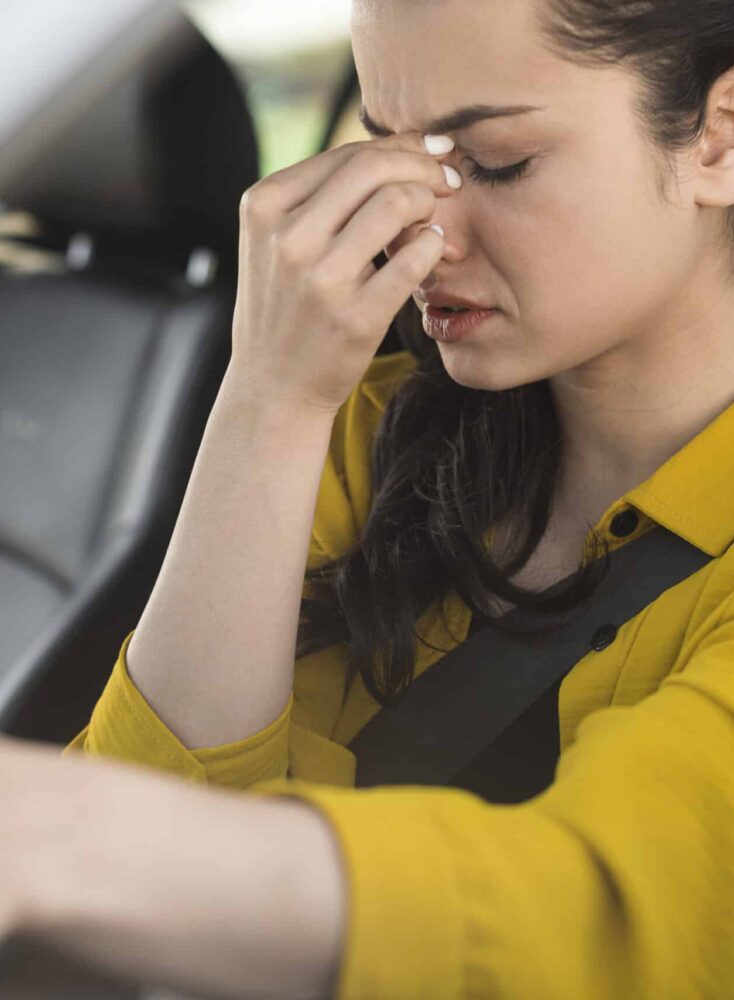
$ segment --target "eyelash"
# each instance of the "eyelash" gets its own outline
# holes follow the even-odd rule
[[[497,169],[483,167],[475,161],[468,160],[472,165],[470,169],[470,175],[472,179],[481,183],[487,183],[493,185],[508,184],[520,179],[526,172],[532,161],[532,157],[521,162]]]

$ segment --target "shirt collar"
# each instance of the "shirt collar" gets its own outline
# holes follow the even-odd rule
[[[633,506],[649,519],[675,533],[711,556],[721,556],[734,541],[734,404],[731,404],[643,482],[615,501],[597,524],[597,528],[607,534],[614,516],[626,507]],[[395,387],[394,382],[404,377],[403,371],[392,377],[362,385],[365,394],[382,412]],[[643,517],[640,530],[650,526]]]
[[[675,533],[711,556],[720,556],[734,541],[734,405],[733,403],[661,466],[647,479],[629,492],[614,505],[614,512],[624,505],[632,505],[656,522]]]

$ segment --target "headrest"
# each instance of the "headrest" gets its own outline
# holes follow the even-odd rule
[[[151,250],[171,245],[187,250],[203,246],[216,250],[222,260],[236,258],[239,227],[239,203],[243,192],[259,178],[257,139],[241,84],[225,62],[193,25],[177,8],[153,50],[97,92],[58,136],[50,136],[46,148],[37,148],[32,162],[19,177],[0,179],[0,198],[8,207],[29,211],[60,239],[86,230],[98,244],[114,250],[126,247]],[[102,50],[100,60],[109,54]]]

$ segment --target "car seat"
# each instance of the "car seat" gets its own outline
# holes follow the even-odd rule
[[[231,354],[231,319],[235,301],[240,197],[258,178],[258,150],[244,84],[182,13],[150,59],[129,69],[70,125],[50,155],[40,159],[15,184],[0,191],[10,219],[29,221],[5,239],[0,266],[0,731],[13,736],[64,744],[86,724],[118,653],[121,638],[135,627],[158,575],[206,423]]]

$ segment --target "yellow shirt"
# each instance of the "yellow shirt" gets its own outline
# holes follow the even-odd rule
[[[597,524],[615,550],[660,523],[715,558],[621,627],[614,642],[602,651],[589,651],[563,679],[559,697],[561,755],[553,784],[541,794],[517,806],[489,804],[463,789],[409,786],[354,790],[355,758],[345,746],[379,709],[358,676],[344,696],[345,648],[342,644],[297,660],[293,695],[282,715],[253,737],[212,748],[187,749],[156,715],[126,674],[126,641],[89,723],[64,751],[79,750],[169,771],[191,780],[265,793],[298,795],[322,810],[336,829],[346,859],[350,889],[347,942],[338,986],[338,998],[554,1000],[718,1000],[734,996],[734,549],[734,404],[640,485],[613,503]],[[307,564],[314,567],[350,549],[371,508],[369,449],[387,400],[417,361],[407,351],[376,358],[335,419],[318,498]],[[467,637],[471,613],[453,590],[445,601],[446,624],[437,605],[424,614],[417,629],[429,644],[448,650]],[[627,538],[616,538],[609,529],[615,514],[632,505],[640,514],[639,528]],[[443,655],[419,642],[417,668],[419,675]]]

